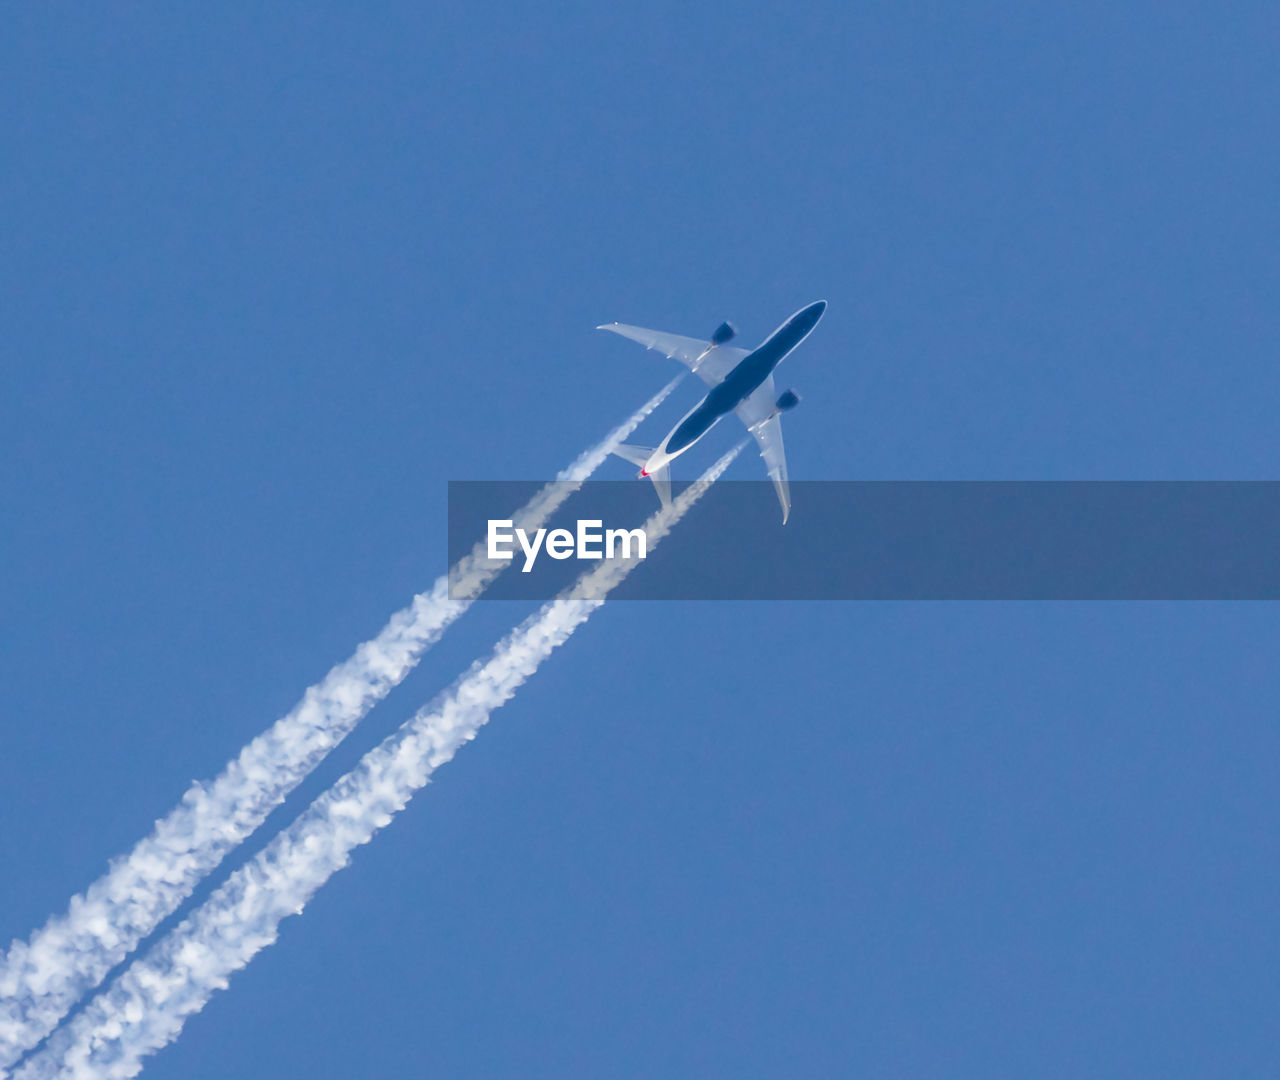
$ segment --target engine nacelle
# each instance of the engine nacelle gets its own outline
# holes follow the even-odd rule
[[[711,341],[714,345],[721,345],[733,339],[737,333],[736,328],[730,323],[726,321],[721,324],[716,330],[712,336]]]
[[[781,394],[776,402],[776,406],[779,411],[786,411],[791,409],[798,405],[801,399],[799,395],[792,389],[788,389]]]

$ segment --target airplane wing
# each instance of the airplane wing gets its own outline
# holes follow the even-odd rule
[[[758,443],[769,476],[773,482],[782,508],[784,525],[791,507],[789,484],[781,426],[781,415],[775,403],[776,395],[773,379],[771,374],[760,387],[736,407],[735,412]]]
[[[619,323],[614,323],[597,327],[637,342],[685,364],[709,385],[717,385],[750,350],[724,346],[715,346],[711,342]]]

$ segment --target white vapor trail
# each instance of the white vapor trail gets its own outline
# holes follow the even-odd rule
[[[281,920],[299,912],[331,875],[347,863],[354,848],[369,841],[487,721],[492,711],[507,701],[548,656],[580,626],[635,566],[634,559],[603,562],[505,636],[485,662],[477,661],[464,676],[376,748],[210,896],[202,906],[140,958],[18,1070],[14,1080],[42,1080],[54,1076],[85,1080],[113,1080],[135,1076],[142,1068],[142,1058],[175,1040],[186,1020],[258,952],[275,941]],[[739,453],[745,440],[645,523],[650,549],[670,530]]]
[[[509,563],[488,560],[482,543],[391,619],[384,629],[308,690],[292,711],[244,747],[212,783],[194,783],[176,807],[129,853],[112,861],[107,873],[71,900],[67,914],[53,917],[27,941],[14,941],[0,965],[0,1071],[19,1059],[53,1029],[82,995],[94,987],[175,909],[230,850],[247,838],[380,699],[403,680],[425,652]],[[585,452],[513,516],[518,526],[537,529],[677,385],[680,375],[595,446]]]

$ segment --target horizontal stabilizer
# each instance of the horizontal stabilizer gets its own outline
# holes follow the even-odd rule
[[[655,451],[651,448],[632,444],[620,444],[612,453],[640,467],[642,476],[647,476],[653,483],[662,505],[667,506],[671,504],[669,466],[663,465],[650,474],[644,471],[645,465],[652,457]]]
[[[662,506],[667,507],[671,505],[671,486],[669,466],[663,465],[648,476],[652,481]]]
[[[621,444],[612,451],[615,455],[643,469],[654,453],[653,448],[630,444]]]

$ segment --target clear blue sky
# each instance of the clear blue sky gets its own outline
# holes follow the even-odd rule
[[[674,364],[591,330],[613,319],[703,336],[729,318],[752,343],[813,298],[831,307],[786,374],[805,399],[787,423],[795,479],[1275,479],[1280,252],[1280,19],[1273,4],[1168,4],[446,5],[169,7],[119,3],[18,7],[0,39],[0,174],[1,524],[0,938],[24,937],[144,833],[195,778],[207,778],[444,568],[446,480],[548,477],[670,377]],[[606,606],[370,847],[147,1068],[154,1078],[322,1076],[1258,1076],[1280,1069],[1277,827],[1280,609],[1266,604],[634,604]],[[278,826],[459,671],[524,611],[497,603],[474,610],[291,800]],[[653,443],[696,397],[687,383],[637,439]],[[704,461],[736,437],[717,428]],[[729,475],[758,477],[754,453]]]

